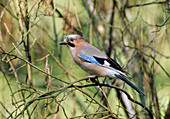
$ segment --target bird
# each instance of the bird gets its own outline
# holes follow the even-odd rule
[[[97,48],[87,42],[84,37],[81,36],[77,34],[70,34],[72,35],[67,35],[65,39],[58,44],[62,45],[66,45],[69,49],[71,53],[72,57],[76,64],[80,66],[80,68],[81,68],[90,74],[89,78],[94,76],[101,77],[107,77],[115,79],[115,78],[123,80],[126,83],[135,90],[141,95],[145,96],[145,94],[134,84],[128,79],[127,78],[129,73],[123,70],[123,68],[114,60],[106,55],[101,51]]]

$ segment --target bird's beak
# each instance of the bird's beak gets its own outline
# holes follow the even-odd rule
[[[69,43],[67,42],[62,41],[58,44],[63,45],[65,45]]]

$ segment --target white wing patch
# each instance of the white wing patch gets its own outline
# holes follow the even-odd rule
[[[109,67],[111,64],[105,60],[103,66]]]

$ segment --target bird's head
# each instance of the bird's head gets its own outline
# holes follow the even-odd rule
[[[77,47],[81,42],[85,41],[84,38],[79,35],[75,34],[70,35],[66,36],[66,37],[62,42],[61,40],[60,45],[66,45],[70,48],[72,49],[73,48]]]

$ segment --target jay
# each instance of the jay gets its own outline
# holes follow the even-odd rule
[[[79,35],[73,34],[72,35],[68,35],[64,40],[60,42],[60,45],[67,45],[76,64],[77,64],[84,70],[94,76],[101,77],[117,78],[122,80],[134,89],[140,94],[144,96],[145,95],[140,89],[127,79],[128,76],[127,75],[128,73],[122,69],[122,67],[115,61],[107,56],[101,51],[87,42],[84,38]]]

